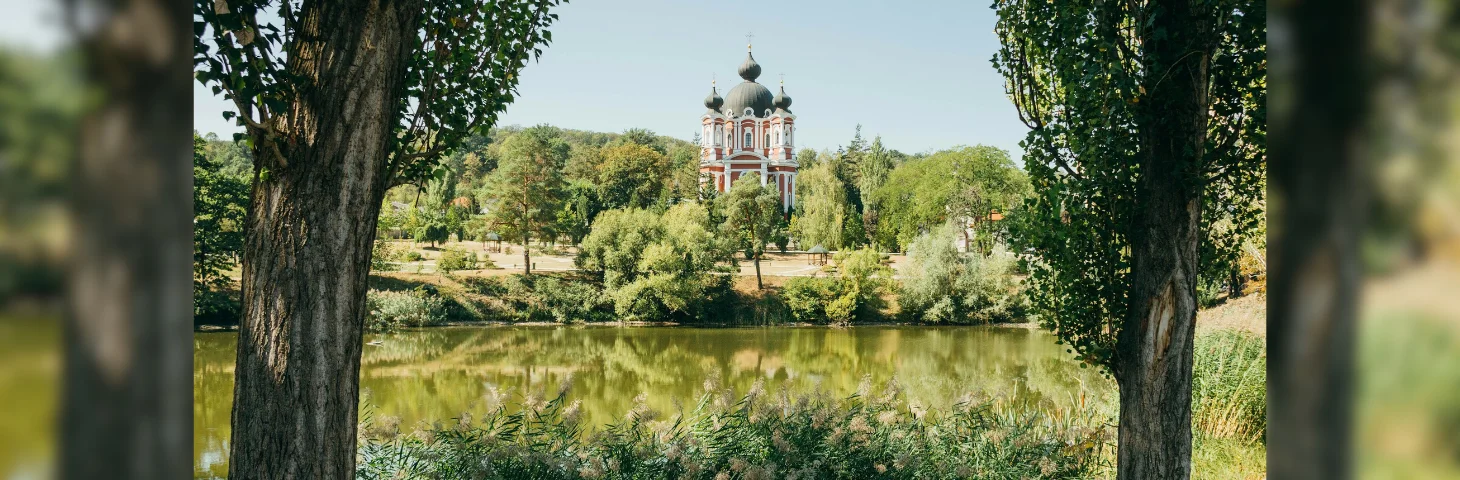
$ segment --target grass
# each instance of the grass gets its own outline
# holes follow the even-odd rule
[[[388,418],[366,426],[357,476],[364,479],[411,478],[666,479],[933,478],[1087,478],[1100,469],[1112,432],[1098,417],[1054,417],[1017,409],[997,401],[964,401],[942,414],[906,406],[895,380],[876,393],[865,379],[858,394],[836,400],[821,393],[798,395],[783,391],[771,396],[760,382],[738,400],[712,378],[695,408],[663,418],[640,403],[620,421],[582,436],[577,404],[564,404],[565,388],[553,400],[524,399],[525,409],[510,413],[498,403],[476,417],[465,413],[448,426],[435,425],[403,436]]]

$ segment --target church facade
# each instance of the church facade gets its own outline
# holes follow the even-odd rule
[[[703,101],[707,109],[702,117],[700,173],[702,182],[720,192],[727,192],[734,183],[743,176],[757,173],[761,183],[773,185],[780,192],[783,209],[788,213],[796,202],[796,178],[798,167],[794,152],[795,115],[790,112],[791,99],[785,92],[783,82],[778,93],[773,95],[766,87],[756,82],[762,69],[750,53],[748,45],[747,57],[737,72],[744,81],[734,87],[722,98],[712,82],[712,93]]]

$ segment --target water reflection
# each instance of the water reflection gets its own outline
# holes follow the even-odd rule
[[[1019,328],[970,327],[732,328],[491,327],[487,328],[438,328],[368,338],[380,344],[364,348],[360,384],[376,417],[398,417],[403,430],[424,423],[448,421],[465,411],[481,412],[493,392],[509,392],[509,403],[519,403],[525,395],[553,396],[564,381],[571,381],[570,398],[581,399],[584,418],[593,425],[613,422],[632,408],[635,396],[646,392],[650,408],[671,413],[680,405],[694,406],[706,378],[714,375],[741,394],[761,377],[771,386],[807,390],[819,388],[836,395],[851,395],[866,374],[878,385],[895,377],[905,388],[909,402],[942,409],[967,392],[983,392],[1048,408],[1073,406],[1082,395],[1097,403],[1113,398],[1114,386],[1090,369],[1081,369],[1045,332]],[[199,476],[225,476],[234,354],[236,334],[197,334],[195,357],[195,463]]]

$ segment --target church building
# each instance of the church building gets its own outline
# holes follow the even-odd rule
[[[796,178],[798,167],[793,149],[795,115],[790,112],[791,98],[785,93],[783,80],[779,93],[774,95],[764,86],[755,81],[761,73],[761,68],[750,53],[748,44],[747,56],[737,72],[744,81],[734,87],[722,99],[712,81],[712,93],[703,101],[707,109],[702,118],[700,172],[702,181],[712,185],[717,192],[728,192],[733,183],[743,175],[757,173],[762,184],[773,184],[780,193],[783,207],[789,213],[796,200]]]

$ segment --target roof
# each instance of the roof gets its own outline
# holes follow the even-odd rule
[[[827,249],[821,244],[817,244],[810,249],[807,253],[829,253]]]
[[[724,110],[732,116],[743,116],[745,108],[751,108],[754,116],[768,116],[768,111],[773,109],[773,95],[765,86],[752,81],[746,81],[737,85],[728,92],[725,99]]]

